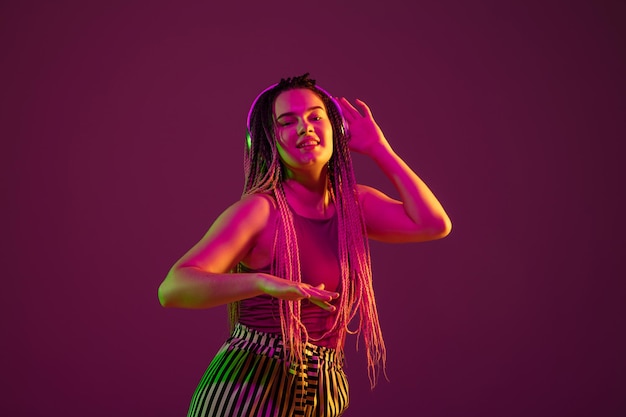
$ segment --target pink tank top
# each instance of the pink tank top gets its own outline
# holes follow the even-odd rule
[[[336,214],[328,219],[312,219],[301,216],[292,211],[299,246],[302,281],[315,286],[324,283],[326,291],[340,291],[340,269],[338,257],[338,230]],[[267,333],[280,334],[281,330],[278,305],[278,299],[267,295],[262,295],[240,301],[240,314],[239,321],[250,328]],[[337,312],[331,313],[311,303],[307,300],[301,300],[301,319],[306,328],[309,335],[309,342],[324,347],[336,348],[338,337],[337,331],[324,335],[333,325]],[[270,273],[270,266],[256,270],[251,270],[242,265],[242,272],[257,272]],[[338,306],[338,300],[333,300],[333,304]]]

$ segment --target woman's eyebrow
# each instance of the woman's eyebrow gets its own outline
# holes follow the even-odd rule
[[[295,112],[286,112],[276,117],[276,120],[278,120],[283,117],[290,116],[294,116],[295,114]],[[308,112],[318,109],[323,110],[325,109],[321,106],[315,106],[307,109],[306,112]]]

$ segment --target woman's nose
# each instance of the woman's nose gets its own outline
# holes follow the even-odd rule
[[[312,125],[305,120],[302,120],[298,125],[298,134],[301,135],[302,135],[308,132],[311,126]]]

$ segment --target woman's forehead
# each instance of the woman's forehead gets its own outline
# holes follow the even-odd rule
[[[309,89],[293,89],[282,92],[278,95],[274,103],[274,115],[277,117],[285,113],[302,113],[314,108],[319,107],[325,111],[326,109],[323,101],[316,93]]]

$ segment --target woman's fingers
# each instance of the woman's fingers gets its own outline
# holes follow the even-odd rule
[[[356,99],[357,104],[360,106],[363,112],[366,116],[366,117],[373,118],[373,116],[371,110],[367,104],[361,100],[360,99]]]
[[[325,310],[333,312],[336,310],[336,307],[328,302],[316,300],[314,299],[309,299],[310,302],[315,305]]]
[[[310,287],[309,292],[310,296],[308,300],[315,305],[323,309],[331,312],[336,310],[336,307],[329,302],[339,297],[339,294],[336,292],[324,291],[325,285],[321,284],[315,287]]]
[[[348,121],[352,121],[356,119],[365,117],[369,118],[373,118],[371,110],[366,103],[359,99],[355,99],[356,104],[360,107],[360,111],[345,98],[343,97],[337,99],[341,106],[345,117]]]
[[[357,109],[356,109],[346,98],[342,97],[337,99],[341,107],[344,114],[344,116],[349,122],[357,118],[357,117],[361,117],[361,115]]]
[[[339,294],[336,292],[326,291],[319,287],[310,287],[305,291],[311,296],[309,297],[325,301],[331,301],[334,299],[338,298]]]
[[[265,293],[277,298],[295,301],[305,299],[322,308],[329,311],[334,311],[335,307],[330,302],[339,297],[339,293],[325,290],[325,285],[321,284],[314,286],[304,283],[298,282],[294,282],[272,276],[267,276],[262,289]]]

